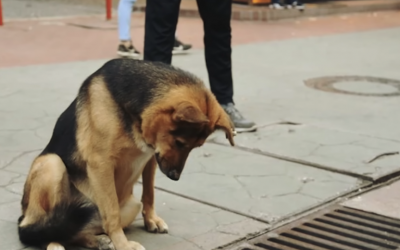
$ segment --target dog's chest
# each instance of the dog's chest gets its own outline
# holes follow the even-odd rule
[[[140,176],[142,173],[144,168],[151,158],[153,156],[154,152],[153,152],[147,151],[149,152],[144,152],[144,153],[135,157],[130,165],[131,171],[131,178],[129,179],[137,180]]]
[[[124,151],[120,156],[115,173],[115,183],[118,193],[125,192],[122,190],[130,189],[132,185],[134,185],[138,180],[142,173],[144,168],[154,154],[154,150],[147,150],[143,151],[138,149],[132,149]]]

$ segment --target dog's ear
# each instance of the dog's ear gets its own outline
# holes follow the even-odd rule
[[[176,122],[186,122],[196,124],[205,124],[209,122],[209,120],[205,114],[197,107],[193,105],[189,102],[180,102],[175,108],[175,110],[172,116],[172,119]]]
[[[221,109],[219,118],[217,121],[215,125],[215,129],[222,129],[225,133],[226,137],[229,141],[232,147],[233,146],[235,145],[233,137],[236,135],[236,132],[234,128],[234,124],[233,123],[229,117],[221,107]]]

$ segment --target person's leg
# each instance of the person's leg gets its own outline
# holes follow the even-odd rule
[[[145,27],[144,57],[144,60],[153,61],[158,61],[171,64],[172,58],[172,52],[174,44],[176,28],[179,14],[179,8],[181,0],[147,0],[146,6]]]
[[[131,18],[133,6],[136,1],[137,0],[121,0],[119,1],[118,10],[118,27],[119,37],[120,41],[129,42],[131,41],[130,27],[131,25]]]
[[[283,5],[286,7],[284,8],[291,9],[293,6],[293,1],[295,0],[284,0],[283,3]]]
[[[231,12],[231,0],[220,0],[216,1],[212,0],[197,0],[200,15],[203,20],[204,30],[205,57],[211,89],[220,104],[233,103],[233,84],[231,62],[231,28],[230,24]]]
[[[197,0],[199,11],[204,24],[204,34],[205,56],[211,90],[214,94],[221,105],[230,116],[237,130],[240,131],[253,130],[255,124],[252,122],[245,119],[234,106],[233,93],[232,65],[231,56],[232,51],[231,46],[231,23],[232,0]]]
[[[134,48],[131,39],[131,35],[130,31],[131,23],[131,18],[133,6],[136,0],[120,0],[118,7],[118,31],[120,43],[118,49],[117,53],[121,56],[134,57],[139,57],[140,53]]]

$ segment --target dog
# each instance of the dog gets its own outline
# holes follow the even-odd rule
[[[51,139],[43,151],[34,159],[25,183],[21,204],[22,214],[18,221],[19,238],[22,243],[34,246],[44,247],[48,250],[63,250],[65,245],[77,245],[92,249],[145,250],[141,244],[127,239],[123,230],[132,223],[141,211],[146,230],[151,232],[168,233],[168,226],[157,214],[154,207],[154,182],[157,166],[170,180],[179,181],[188,156],[192,149],[203,145],[210,134],[217,130],[222,130],[233,147],[235,131],[232,122],[213,95],[199,78],[181,69],[162,63],[123,59],[114,59],[107,62],[85,80],[80,87],[77,96],[59,117],[54,127]],[[143,191],[140,202],[133,195],[133,186],[142,177]]]

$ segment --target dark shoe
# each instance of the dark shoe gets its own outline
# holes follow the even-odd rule
[[[126,57],[136,59],[140,58],[140,53],[135,49],[133,45],[131,45],[128,47],[122,44],[121,43],[118,47],[117,54],[122,57]]]
[[[235,129],[238,133],[241,132],[252,132],[257,130],[256,124],[255,123],[244,118],[241,114],[236,108],[233,103],[229,103],[225,105],[221,105],[222,107],[229,116],[234,124],[235,128]]]
[[[176,54],[183,53],[192,48],[192,45],[190,44],[185,44],[180,41],[176,38],[175,39],[174,45],[173,49],[172,54]]]

